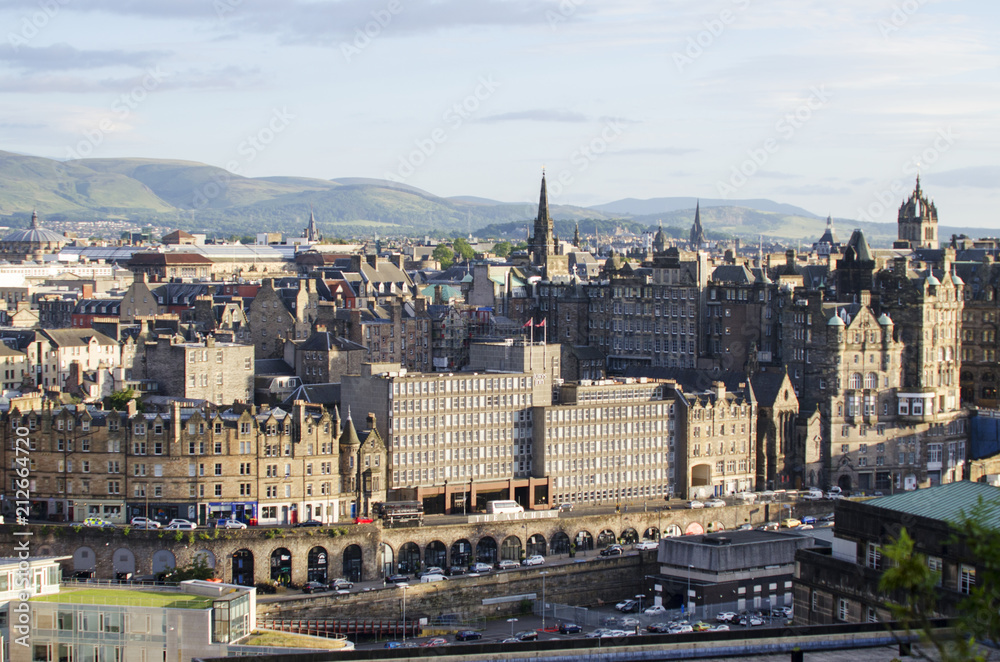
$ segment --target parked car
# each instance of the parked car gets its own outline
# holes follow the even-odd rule
[[[422,647],[434,647],[448,644],[448,641],[446,639],[439,637],[435,637],[419,645]]]
[[[659,548],[659,544],[657,541],[649,540],[645,540],[634,544],[633,548],[641,551],[656,550]]]
[[[345,579],[339,578],[332,580],[329,584],[329,589],[336,591],[349,590],[353,588],[353,583]]]
[[[561,503],[559,504],[553,505],[552,509],[557,510],[561,512],[571,512],[573,509],[573,503]]]
[[[219,518],[221,519],[211,520],[209,525],[213,528],[226,529],[247,529],[247,524],[239,520],[227,518]]]
[[[582,628],[580,625],[573,623],[560,623],[558,630],[560,634],[569,634],[578,633],[582,632]]]
[[[768,522],[758,527],[758,530],[765,531],[774,531],[779,529],[779,522]]]
[[[325,592],[330,589],[326,584],[316,581],[311,581],[306,583],[303,587],[303,593],[309,594],[321,592]]]
[[[692,627],[693,631],[697,632],[701,632],[710,630],[712,626],[705,622],[701,621],[695,623]]]
[[[824,498],[830,500],[837,500],[843,498],[843,495],[841,491],[829,491],[825,494]]]
[[[729,623],[735,621],[737,618],[737,614],[730,611],[719,613],[715,618],[716,621],[720,623]]]
[[[538,639],[538,632],[534,630],[529,630],[527,631],[520,631],[515,634],[515,638],[519,641],[532,641]]]
[[[658,623],[653,623],[647,626],[647,631],[653,633],[665,633],[669,631],[670,626],[666,623],[660,622],[656,622]]]
[[[802,495],[802,498],[806,500],[819,500],[823,499],[824,495],[823,491],[816,491],[810,490]]]
[[[510,559],[504,559],[498,562],[498,568],[501,570],[516,569],[520,567],[520,565],[517,561]]]
[[[640,625],[640,619],[631,617],[627,617],[620,620],[619,624],[621,628],[634,628]]]
[[[816,517],[812,516],[804,516],[799,519],[802,525],[811,524],[815,525],[818,521]]]
[[[416,578],[421,578],[426,575],[444,575],[445,571],[441,567],[437,566],[429,566],[418,572],[414,574]]]
[[[448,573],[451,576],[458,576],[466,574],[468,572],[468,568],[463,565],[454,565],[449,568]]]
[[[795,528],[800,527],[801,523],[798,519],[792,518],[787,518],[780,520],[780,528]]]
[[[167,526],[173,525],[175,524],[183,526],[189,525],[189,524],[197,526],[197,524],[191,520],[180,518],[174,518],[176,519],[171,519]]]
[[[524,565],[528,566],[545,565],[545,557],[541,555],[533,555],[524,560]]]
[[[593,630],[585,635],[586,638],[601,638],[607,635],[607,633],[614,631],[607,628],[598,628]]]
[[[197,525],[195,523],[187,521],[175,521],[162,528],[165,530],[193,530],[197,529]]]
[[[724,500],[717,498],[707,500],[704,504],[704,507],[711,508],[715,508],[727,506]]]
[[[667,609],[661,605],[655,605],[645,609],[643,612],[646,616],[653,616],[662,615],[667,613]]]
[[[472,573],[488,573],[492,571],[493,567],[487,563],[477,562],[472,565],[470,569]]]
[[[88,517],[83,522],[83,526],[87,527],[104,528],[114,528],[115,525],[111,522],[97,517]]]
[[[693,509],[697,509],[704,508],[705,504],[698,500],[692,500],[687,503],[688,508]]]
[[[401,574],[393,574],[386,578],[387,583],[398,584],[404,583],[408,582],[410,578],[408,575],[399,573]]]
[[[130,521],[130,525],[135,528],[146,529],[159,529],[162,525],[158,522],[146,517],[133,517]]]
[[[752,524],[746,523],[744,523],[738,527],[738,530],[743,531],[748,531],[753,530],[753,528]]]
[[[638,601],[634,600],[627,600],[619,604],[620,606],[615,605],[617,609],[623,613],[630,613],[638,610],[639,605]]]
[[[726,624],[720,624],[712,627],[710,631],[715,632],[728,631],[730,630],[730,626]]]
[[[671,634],[690,633],[694,631],[692,625],[678,625],[670,628],[668,632]]]
[[[322,522],[318,520],[313,519],[299,522],[294,525],[296,528],[319,527],[323,526]]]
[[[752,627],[763,626],[764,622],[763,618],[756,615],[749,615],[749,625]],[[739,625],[743,626],[747,626],[748,616],[745,615],[739,618]]]
[[[477,640],[482,639],[482,633],[476,631],[470,630],[465,630],[457,633],[455,636],[456,641],[464,641]]]
[[[815,527],[811,524],[802,524],[796,529],[799,530],[810,530],[814,528]]]
[[[635,600],[631,599],[626,599],[618,602],[615,606],[616,610],[620,610],[624,607],[630,603],[635,602]],[[617,621],[616,617],[611,620]],[[601,624],[606,624],[605,622]]]
[[[620,556],[624,554],[624,551],[621,545],[613,544],[605,548],[600,551],[600,556]]]

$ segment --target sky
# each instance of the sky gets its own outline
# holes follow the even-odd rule
[[[997,209],[1000,159],[1000,4],[993,0],[15,0],[0,0],[0,149],[55,159],[137,157],[199,161],[249,176],[390,178],[442,196],[470,195],[505,201],[535,200],[541,169],[546,168],[551,202],[590,205],[631,197],[767,198],[842,218],[890,222],[920,172],[923,188],[937,204],[941,224],[1000,228]]]

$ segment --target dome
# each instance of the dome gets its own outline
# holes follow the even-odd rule
[[[933,274],[929,274],[926,280],[926,285],[936,286],[940,285],[940,282]]]
[[[878,323],[882,326],[890,326],[894,324],[891,319],[887,314],[883,313],[878,319]]]
[[[64,244],[69,242],[67,238],[55,232],[41,227],[38,220],[37,212],[33,212],[30,228],[23,230],[17,230],[4,237],[1,241],[5,243],[33,243],[37,244],[54,243]]]
[[[846,326],[844,320],[838,315],[836,314],[831,317],[832,318],[828,321],[827,326],[839,326],[841,327]]]
[[[958,285],[965,285],[964,281],[956,272],[952,272],[951,277],[953,284]]]

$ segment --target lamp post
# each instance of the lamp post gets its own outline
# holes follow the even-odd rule
[[[514,624],[519,620],[516,618],[510,618],[506,621],[511,624],[511,636],[513,639],[514,635]]]
[[[405,583],[400,585],[403,591],[402,609],[403,617],[403,622],[402,641],[406,642],[405,641],[406,637],[406,590],[408,587]]]
[[[549,574],[548,571],[541,571],[539,574],[542,578],[542,631],[545,632],[545,622],[546,608],[545,589],[546,575]]]

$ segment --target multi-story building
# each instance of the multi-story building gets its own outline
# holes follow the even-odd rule
[[[961,323],[961,395],[963,404],[995,409],[1000,407],[998,393],[1000,374],[998,363],[1000,356],[1000,268],[991,255],[985,253],[979,262],[956,262],[954,278],[958,276],[963,282],[964,304]]]
[[[30,374],[26,353],[13,348],[0,341],[0,371],[2,371],[2,387],[3,391],[19,389],[24,381],[25,377]]]
[[[368,352],[364,346],[328,332],[323,324],[317,324],[317,330],[307,339],[299,344],[286,340],[286,360],[291,357],[296,373],[305,384],[323,384],[335,382],[339,383],[344,374],[359,374],[362,362],[366,360]]]
[[[178,336],[159,336],[155,342],[144,343],[139,349],[144,351],[137,356],[140,367],[138,373],[133,363],[132,377],[138,379],[156,379],[163,395],[192,400],[202,400],[222,404],[237,402],[253,402],[253,387],[255,346],[218,341],[212,336],[207,336],[202,342],[185,342]]]

